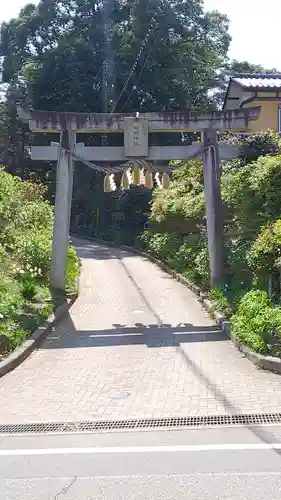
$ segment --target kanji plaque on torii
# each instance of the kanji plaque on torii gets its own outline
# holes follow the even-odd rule
[[[124,155],[126,158],[135,157],[141,158],[144,157],[148,157],[148,118],[143,118],[132,117],[128,118],[124,118]]]

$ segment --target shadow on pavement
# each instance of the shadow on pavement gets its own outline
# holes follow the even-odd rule
[[[103,330],[77,331],[69,315],[64,322],[64,331],[60,331],[60,327],[49,335],[40,349],[50,349],[92,347],[118,346],[123,345],[145,344],[150,348],[162,348],[174,346],[184,362],[192,371],[203,385],[212,393],[214,398],[222,404],[228,414],[235,415],[241,414],[241,410],[225,394],[222,388],[208,377],[204,372],[204,368],[195,363],[187,353],[181,343],[217,341],[220,342],[230,342],[218,328],[202,326],[194,326],[191,324],[184,324],[174,327],[168,324],[158,325],[157,324],[145,325],[137,323],[133,327],[117,324],[113,325],[113,329]],[[258,427],[245,425],[246,428],[263,442],[270,444],[272,441],[272,433],[269,427]],[[273,450],[280,458],[281,452],[278,448]]]
[[[115,323],[111,329],[97,330],[76,330],[75,326],[69,314],[62,323],[50,334],[40,349],[78,348],[85,347],[99,347],[143,344],[150,348],[180,346],[180,343],[219,341],[227,341],[226,337],[219,328],[215,327],[197,326],[190,324],[181,324],[177,326],[173,326],[169,324],[155,324],[145,325],[141,323],[137,323],[133,326],[128,326]]]
[[[135,253],[120,249],[119,247],[104,246],[97,243],[88,241],[84,241],[81,244],[78,239],[73,238],[73,243],[75,247],[80,258],[85,259],[105,260],[116,259],[121,259],[124,257],[134,257],[138,256]]]

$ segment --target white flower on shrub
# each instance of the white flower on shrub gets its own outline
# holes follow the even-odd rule
[[[12,331],[17,329],[19,326],[18,324],[13,324],[8,326],[8,331]]]

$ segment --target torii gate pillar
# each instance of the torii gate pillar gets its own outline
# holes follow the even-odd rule
[[[223,227],[222,206],[220,182],[220,161],[218,144],[217,131],[213,129],[207,129],[202,132],[203,158],[204,180],[204,188],[206,207],[207,230],[208,240],[208,247],[210,271],[211,286],[219,286],[223,284]]]
[[[52,247],[51,278],[51,285],[54,290],[64,290],[65,286],[68,246],[69,240],[69,233],[72,195],[73,185],[73,170],[74,168],[72,156],[68,151],[73,151],[75,144],[75,132],[65,128],[61,133],[59,153],[57,165],[56,184],[55,213]]]

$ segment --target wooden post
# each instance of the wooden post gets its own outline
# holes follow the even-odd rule
[[[223,284],[223,228],[222,207],[220,185],[220,163],[218,146],[217,131],[213,129],[205,129],[202,134],[202,141],[204,149],[203,157],[204,161],[204,187],[206,207],[207,230],[208,238],[208,245],[210,269],[211,286],[219,286]]]
[[[55,215],[53,237],[51,271],[51,285],[53,289],[61,290],[65,290],[65,285],[68,245],[69,241],[69,232],[70,214],[72,194],[73,174],[73,164],[72,155],[68,152],[73,146],[73,139],[71,130],[66,129],[62,131],[60,144],[62,147],[59,152],[59,156],[57,166],[56,187],[55,210]]]

